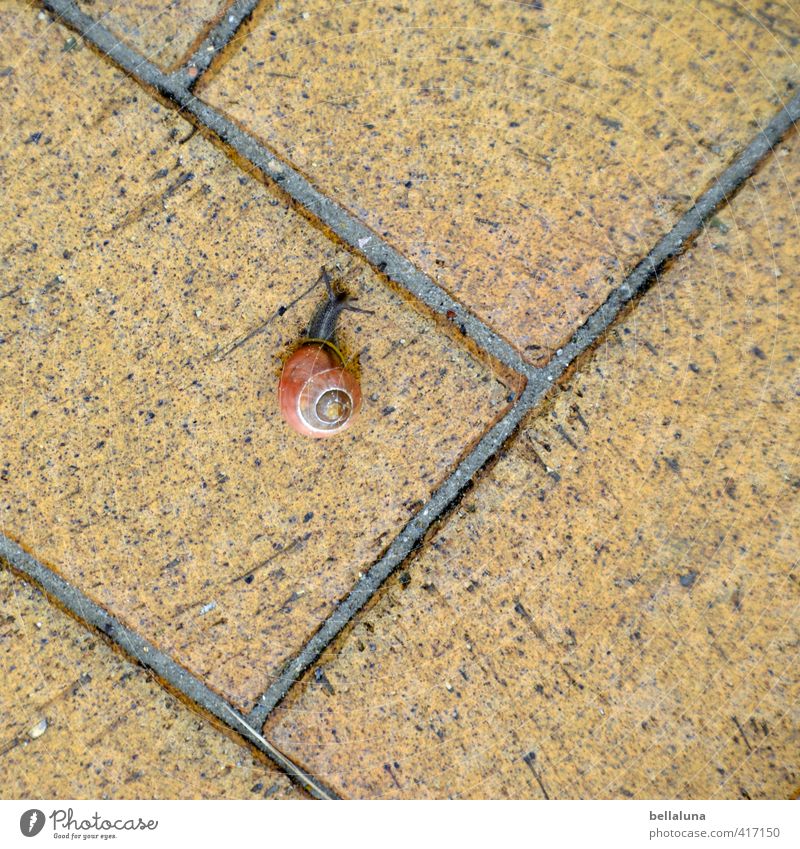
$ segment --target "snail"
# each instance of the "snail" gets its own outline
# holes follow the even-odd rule
[[[323,269],[320,279],[326,284],[327,298],[315,311],[307,330],[307,337],[284,364],[279,384],[279,407],[284,418],[296,433],[315,438],[329,437],[345,431],[353,423],[361,404],[361,390],[356,376],[345,367],[343,357],[335,343],[336,324],[342,311],[346,310],[371,314],[369,310],[360,309],[352,304],[353,298],[347,293],[334,290],[327,272]]]

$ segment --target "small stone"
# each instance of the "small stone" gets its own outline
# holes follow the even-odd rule
[[[48,722],[46,718],[44,718],[31,728],[28,733],[31,739],[36,739],[44,734],[48,727]]]

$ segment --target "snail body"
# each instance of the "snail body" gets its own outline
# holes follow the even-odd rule
[[[294,352],[285,363],[279,383],[279,407],[284,418],[296,433],[314,438],[330,437],[342,432],[351,426],[361,406],[361,390],[356,376],[345,367],[342,356],[335,344],[336,325],[342,310],[368,312],[352,306],[348,293],[335,292],[331,286],[327,273],[323,271],[322,277],[327,287],[327,299],[315,312],[308,327],[307,338]]]

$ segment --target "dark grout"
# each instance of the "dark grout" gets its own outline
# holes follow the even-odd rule
[[[207,687],[204,683],[102,608],[3,534],[0,534],[0,563],[5,561],[17,572],[35,582],[81,621],[103,633],[139,664],[151,669],[162,679],[193,702],[211,713],[253,744],[313,796],[320,799],[334,799],[339,797],[316,779],[299,767],[261,736],[227,701]]]
[[[218,23],[210,29],[198,47],[184,63],[182,67],[170,75],[174,83],[188,89],[193,88],[208,69],[213,61],[227,46],[235,36],[241,27],[251,16],[262,0],[235,0],[224,12]]]
[[[536,370],[530,377],[529,389],[545,381],[552,385],[564,372],[609,326],[629,303],[642,294],[658,279],[658,274],[670,260],[682,253],[699,233],[704,224],[723,205],[729,202],[779,141],[800,122],[800,91],[759,131],[745,148],[714,182],[681,217],[669,232],[665,234],[619,285],[611,292],[606,301],[591,314],[584,323],[544,368]]]
[[[596,342],[628,304],[653,285],[665,264],[683,251],[719,207],[730,200],[774,146],[800,119],[800,94],[796,95],[753,139],[746,148],[596,310],[543,369],[533,368],[500,336],[456,302],[406,258],[332,200],[324,196],[306,178],[250,135],[194,96],[180,73],[168,76],[119,41],[114,36],[67,0],[43,0],[43,4],[142,84],[153,87],[282,188],[301,207],[385,275],[437,313],[449,315],[482,350],[527,379],[526,390],[503,419],[492,427],[394,540],[380,560],[376,562],[262,696],[247,718],[250,725],[260,725],[304,672],[378,590],[385,580],[412,552],[435,522],[445,517],[481,469],[485,467],[517,429],[525,415],[536,407],[578,358]],[[181,669],[181,673],[206,690],[205,685]],[[252,4],[244,2],[233,4],[241,10]],[[175,663],[162,654],[164,663]]]

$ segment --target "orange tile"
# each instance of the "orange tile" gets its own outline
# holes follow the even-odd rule
[[[798,677],[800,521],[798,506],[800,435],[800,287],[795,269],[800,227],[795,200],[800,189],[800,139],[795,135],[622,321],[539,413],[528,420],[513,444],[407,570],[399,574],[277,709],[265,726],[269,739],[347,797],[787,798],[799,784],[800,681]]]
[[[131,663],[52,604],[41,593],[0,566],[0,782],[3,798],[105,799],[148,798],[171,799],[186,798],[297,799],[308,798],[281,771],[164,691],[146,671]]]
[[[800,20],[788,11],[744,13],[738,4],[663,1],[614,4],[594,0],[529,3],[412,0],[403,4],[292,2],[265,6],[198,88],[202,96],[294,163],[326,193],[365,222],[515,346],[535,365],[543,364],[601,302],[776,110],[798,80],[796,57]]]
[[[243,173],[190,126],[88,50],[62,52],[65,31],[27,11],[5,13],[4,42],[21,63],[0,79],[4,100],[21,120],[7,126],[0,167],[7,195],[2,232],[3,289],[0,293],[2,478],[0,484],[3,531],[239,706],[249,708],[287,658],[295,654],[506,404],[507,389],[483,365],[288,206],[286,198]],[[323,295],[319,290],[302,297],[321,270],[338,266],[350,268],[349,287],[375,315],[344,314],[340,341],[348,357],[358,355],[365,406],[354,427],[338,439],[311,441],[290,433],[277,411],[277,383],[283,361]],[[269,320],[266,330],[237,348],[234,343]]]

